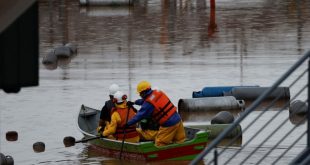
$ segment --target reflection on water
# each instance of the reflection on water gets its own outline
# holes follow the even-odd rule
[[[80,9],[80,14],[86,15],[89,17],[104,17],[121,16],[128,16],[130,15],[132,10],[130,6],[117,6],[113,7],[101,6],[81,6]]]
[[[240,138],[232,139],[234,138],[230,139],[226,139],[226,138],[221,141],[218,145],[218,147],[228,147],[226,146],[233,147],[241,147],[242,143],[242,137],[238,137]],[[212,141],[212,138],[211,141],[209,143],[213,142]]]
[[[298,1],[286,0],[273,1],[267,0],[244,0],[240,1],[224,0],[215,0],[215,9],[211,8],[210,1],[204,0],[140,0],[130,8],[83,7],[75,0],[57,1],[39,0],[39,17],[40,61],[53,48],[69,43],[77,45],[79,51],[75,57],[67,61],[60,61],[60,65],[48,67],[40,65],[40,86],[33,88],[26,88],[16,95],[8,95],[1,92],[0,110],[0,133],[3,138],[6,131],[13,130],[19,131],[19,142],[9,142],[0,137],[0,151],[13,156],[16,164],[68,164],[68,162],[77,162],[81,164],[111,163],[111,159],[99,156],[94,158],[87,155],[79,155],[86,146],[82,144],[67,148],[63,147],[62,138],[66,136],[73,136],[77,138],[82,138],[82,134],[76,128],[76,116],[81,104],[90,105],[95,108],[101,108],[108,96],[108,85],[117,82],[128,95],[130,101],[139,98],[135,91],[137,83],[141,80],[147,80],[165,91],[175,105],[180,98],[191,98],[192,91],[196,91],[205,86],[226,86],[256,84],[262,86],[270,86],[285,71],[310,47],[310,2],[305,0]],[[268,111],[258,123],[242,136],[242,144],[246,143],[249,139],[275,111]],[[197,124],[208,121],[214,114],[198,115],[189,114],[188,120]],[[35,141],[43,141],[46,145],[45,153],[33,153],[31,146]],[[284,159],[288,162],[306,145],[305,140],[301,140],[294,152]],[[243,128],[247,125],[257,116],[259,111],[255,111],[242,124]],[[288,111],[284,111],[279,117],[284,119],[290,117]],[[298,135],[305,127],[305,123],[296,128]],[[248,146],[255,147],[259,142],[259,138]],[[304,101],[308,93],[302,93],[300,97]],[[290,128],[295,125],[286,122],[285,127]],[[265,135],[269,134],[274,131],[267,129]],[[298,89],[291,89],[292,96]],[[239,117],[237,112],[234,117]]]

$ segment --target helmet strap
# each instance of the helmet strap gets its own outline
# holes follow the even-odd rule
[[[147,93],[150,89],[151,88],[149,88],[145,90],[139,93],[139,94],[141,98],[145,98]]]

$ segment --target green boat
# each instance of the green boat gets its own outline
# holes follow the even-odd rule
[[[142,161],[172,160],[191,160],[205,148],[207,144],[209,133],[206,131],[198,129],[185,127],[187,139],[184,143],[180,144],[171,144],[166,146],[156,147],[153,141],[149,141],[136,143],[124,142],[122,152],[121,151],[122,145],[122,141],[115,140],[104,138],[98,138],[87,141],[91,144],[90,146],[101,154],[111,157],[119,158],[127,160]],[[97,127],[100,115],[100,110],[95,109],[82,105],[78,117],[78,126],[80,130],[84,135],[84,139],[93,138],[97,136],[96,127]]]

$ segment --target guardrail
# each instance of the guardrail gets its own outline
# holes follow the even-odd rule
[[[264,109],[259,111],[260,112],[253,121],[249,122],[243,130],[243,134],[251,133],[249,132],[252,125],[261,125],[259,128],[239,149],[231,146],[237,139],[240,136],[237,136],[233,139],[224,147],[217,147],[220,142],[252,112],[259,109],[259,107],[268,96],[278,87],[282,84],[287,83],[289,84],[289,88],[298,88],[296,93],[290,98],[291,101],[301,97],[305,103],[310,104],[309,98],[310,94],[309,81],[310,59],[309,61],[310,51],[308,51],[267,90],[263,93],[247,108],[241,114],[230,127],[228,127],[201,152],[190,164],[197,164],[202,160],[208,164],[214,163],[215,164],[244,164],[249,163],[251,158],[255,160],[250,164],[275,164],[280,162],[285,156],[284,163],[288,164],[288,159],[293,164],[310,164],[310,122],[307,122],[307,128],[299,129],[298,133],[294,132],[298,126],[307,120],[310,121],[310,113],[308,105],[306,115],[301,116],[296,114],[296,111],[292,111],[288,117],[283,117],[283,112],[290,107],[290,101],[286,102],[279,111],[273,111],[272,116],[266,116],[265,112],[271,109],[279,99],[280,96],[270,101],[268,105]],[[295,126],[285,127],[287,122],[290,121],[290,117],[295,115],[301,118],[295,122]],[[294,134],[298,136],[294,136],[294,140],[290,139],[289,143],[285,142],[285,147],[279,147],[279,145]],[[297,144],[305,138],[307,134],[306,148],[302,148],[303,146]],[[300,153],[297,157],[289,155],[290,152],[295,152],[297,147]],[[261,143],[253,145],[256,147],[246,147],[251,143],[256,143],[259,141]],[[269,129],[269,131],[263,131],[267,129]],[[302,94],[307,93],[307,96]],[[212,150],[215,155],[212,155]],[[257,155],[261,156],[258,159]],[[259,140],[253,140],[258,138]],[[278,152],[272,152],[276,150]],[[254,154],[259,152],[259,154]]]

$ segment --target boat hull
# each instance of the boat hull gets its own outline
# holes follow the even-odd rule
[[[136,143],[124,142],[123,147],[122,154],[121,152],[122,144],[122,140],[116,140],[104,138],[96,139],[89,141],[91,148],[102,154],[110,157],[119,158],[123,159],[127,160],[144,161],[172,160],[191,160],[205,148],[207,144],[209,133],[205,131],[197,129],[189,128],[185,127],[185,131],[187,136],[187,140],[183,143],[179,144],[173,144],[159,147],[155,146],[153,141],[142,142]],[[95,109],[90,108],[85,106],[82,106],[79,116],[78,121],[79,128],[86,138],[90,138],[96,136],[96,127],[99,119],[100,111]]]

